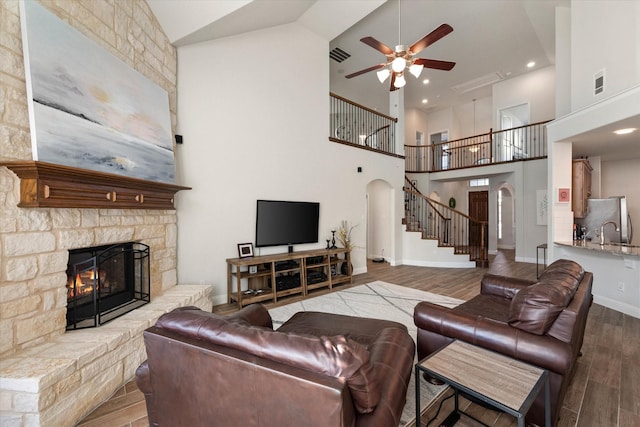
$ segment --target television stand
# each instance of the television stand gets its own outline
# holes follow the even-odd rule
[[[227,282],[228,304],[235,303],[240,309],[245,305],[260,302],[276,302],[285,297],[295,295],[308,296],[314,289],[325,288],[330,289],[338,285],[352,282],[352,268],[350,258],[350,251],[344,248],[321,249],[243,258],[233,258],[227,259]],[[243,290],[242,286],[248,282],[248,287]],[[345,262],[347,268],[342,268]]]

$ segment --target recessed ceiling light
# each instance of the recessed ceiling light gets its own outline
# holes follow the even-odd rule
[[[532,61],[528,63],[527,66],[529,68],[531,68],[535,66],[535,62],[533,61]]]
[[[422,99],[422,103],[424,104],[428,103],[428,99],[424,98],[426,99]]]
[[[614,131],[615,134],[620,135],[630,134],[636,130],[636,128],[623,128],[625,129],[621,129]]]
[[[425,85],[429,83],[429,79],[424,79],[423,81],[423,85],[424,83]]]

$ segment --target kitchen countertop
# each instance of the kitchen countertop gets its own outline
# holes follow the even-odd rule
[[[632,245],[624,245],[617,243],[607,243],[601,246],[598,242],[588,241],[563,241],[553,242],[558,245],[600,252],[604,252],[616,255],[628,255],[640,257],[640,246]]]

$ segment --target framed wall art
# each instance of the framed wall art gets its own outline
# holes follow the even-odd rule
[[[557,199],[558,203],[567,203],[571,202],[571,189],[569,188],[558,188],[558,194]]]
[[[175,183],[175,165],[168,92],[62,20],[36,1],[20,1],[22,35],[33,160],[122,175],[153,181]]]

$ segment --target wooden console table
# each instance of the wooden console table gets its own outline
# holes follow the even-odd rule
[[[458,401],[459,390],[518,418],[518,427],[524,427],[526,414],[537,396],[544,387],[545,399],[545,426],[551,426],[549,373],[545,370],[516,360],[511,358],[465,342],[456,340],[416,364],[415,374],[416,396],[416,426],[421,426],[420,393],[420,382],[423,372],[450,385],[455,391],[455,413],[462,413],[477,421],[474,417],[459,410]]]
[[[227,278],[228,304],[235,302],[239,308],[248,304],[266,301],[276,303],[280,298],[292,295],[308,295],[309,291],[320,288],[332,289],[336,285],[352,282],[352,268],[350,258],[350,252],[344,248],[335,249],[321,249],[270,255],[227,259]],[[241,289],[246,281],[246,289]]]

